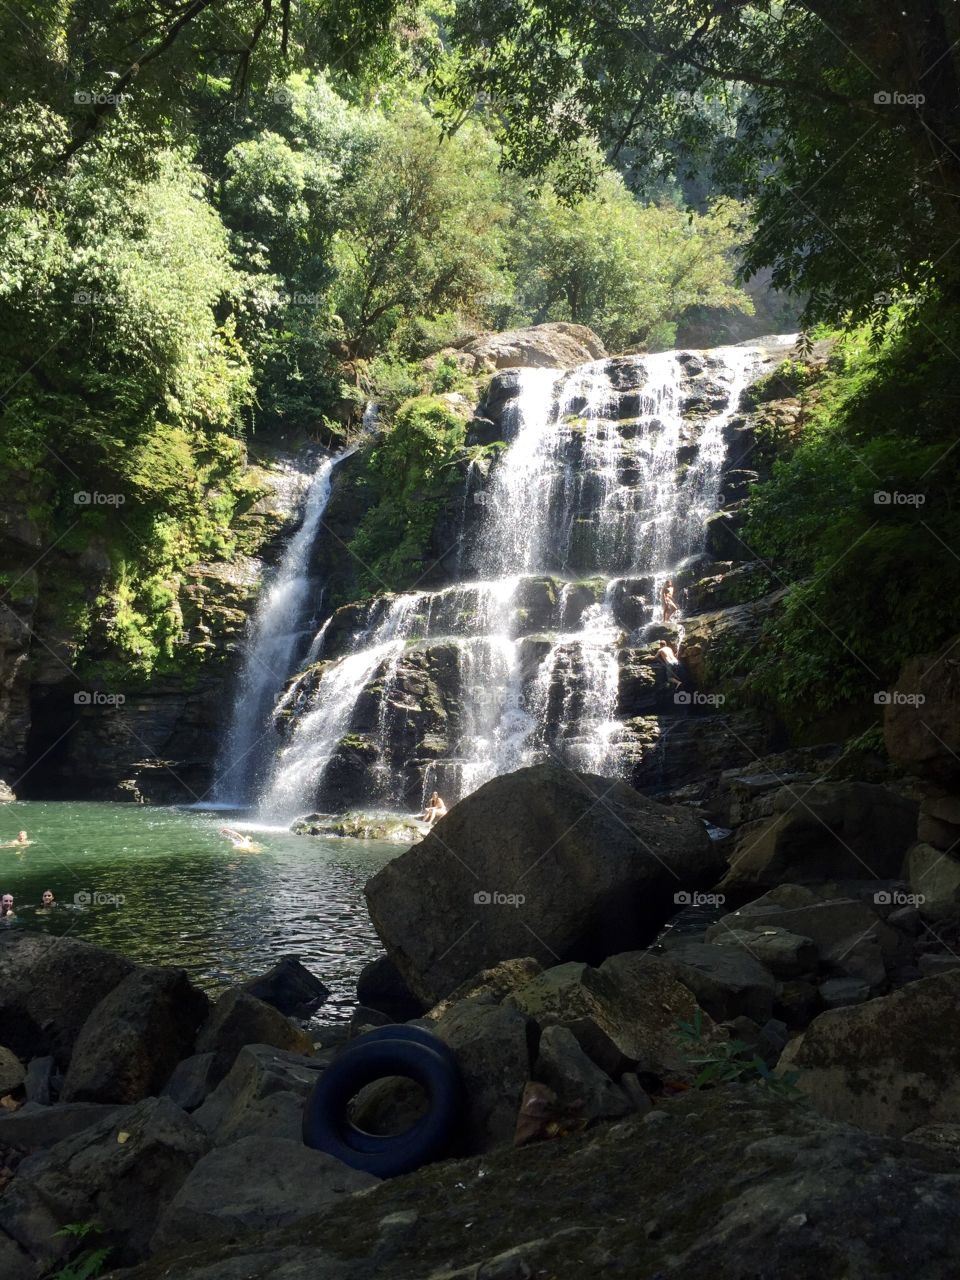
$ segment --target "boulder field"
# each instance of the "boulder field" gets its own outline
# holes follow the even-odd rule
[[[143,967],[89,944],[13,931],[0,936],[0,1275],[3,1280],[48,1280],[95,1248],[106,1249],[107,1275],[127,1280],[232,1280],[378,1276],[390,1280],[570,1280],[584,1276],[852,1280],[908,1274],[946,1280],[960,1274],[960,1071],[960,910],[950,888],[948,834],[958,813],[947,777],[921,742],[915,782],[886,785],[825,776],[837,759],[803,752],[724,772],[702,789],[647,799],[623,784],[543,764],[482,786],[367,884],[367,899],[385,951],[358,975],[358,1003],[350,1022],[324,1022],[325,985],[292,957],[211,1000],[177,967]],[[465,1099],[442,1160],[385,1183],[302,1143],[303,1106],[321,1075],[368,1030],[403,1022],[436,1035],[455,1055]],[[412,1081],[394,1076],[365,1085],[349,1103],[350,1120],[368,1133],[399,1133],[422,1115],[428,1100]],[[705,817],[729,820],[735,834],[711,840]],[[80,1239],[64,1228],[94,1223]]]

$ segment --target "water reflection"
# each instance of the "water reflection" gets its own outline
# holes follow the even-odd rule
[[[334,993],[320,1017],[345,1016],[355,1000],[355,983],[360,967],[380,950],[361,893],[367,878],[402,850],[395,845],[291,836],[286,830],[260,828],[254,837],[264,851],[257,854],[241,853],[218,833],[223,815],[114,804],[39,802],[0,806],[0,844],[25,827],[33,843],[24,850],[0,849],[0,892],[15,895],[17,918],[11,926],[81,938],[122,952],[144,963],[180,965],[211,994],[262,971],[284,954],[297,953]],[[61,907],[49,914],[36,913],[44,889],[53,890]]]

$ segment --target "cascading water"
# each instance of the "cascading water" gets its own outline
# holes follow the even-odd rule
[[[353,447],[320,462],[308,490],[300,526],[286,548],[270,584],[260,598],[246,633],[243,661],[214,790],[214,799],[221,803],[245,804],[255,796],[266,763],[275,748],[272,731],[272,708],[313,633],[312,621],[320,604],[307,570],[309,557],[329,501],[335,467],[355,451]]]
[[[380,599],[346,649],[284,695],[294,726],[260,798],[264,813],[289,818],[309,807],[340,804],[330,770],[351,745],[366,801],[412,808],[406,759],[397,757],[397,741],[419,743],[405,690],[411,664],[445,652],[454,654],[454,692],[443,749],[416,762],[416,800],[436,785],[450,803],[498,774],[554,754],[576,768],[612,777],[619,773],[619,654],[625,632],[616,601],[629,584],[642,608],[638,635],[661,617],[660,588],[665,578],[703,545],[705,517],[717,507],[729,423],[760,354],[757,348],[728,347],[702,354],[713,379],[709,411],[689,420],[684,399],[692,354],[674,352],[598,361],[567,372],[521,369],[511,441],[486,478],[472,465],[463,502],[464,522],[470,498],[481,507],[479,530],[458,558],[458,585]],[[316,641],[311,656],[324,653]]]

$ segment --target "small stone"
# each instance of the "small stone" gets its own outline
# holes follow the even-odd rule
[[[820,985],[819,992],[821,997],[828,1008],[835,1008],[862,1003],[870,998],[870,987],[866,982],[856,978],[837,978],[828,980]]]
[[[791,1228],[798,1228],[804,1226],[808,1221],[806,1213],[798,1212],[787,1219],[786,1225]]]

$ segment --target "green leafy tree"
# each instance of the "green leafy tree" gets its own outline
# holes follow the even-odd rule
[[[688,214],[669,201],[645,206],[627,191],[620,177],[607,170],[600,175],[595,191],[573,205],[560,200],[550,187],[536,196],[522,195],[507,243],[507,259],[516,283],[516,305],[521,315],[535,322],[566,320],[590,325],[613,351],[638,343],[670,346],[683,313],[696,304],[752,310],[749,298],[733,284],[733,255],[743,214],[731,201],[720,201],[704,215]]]
[[[624,164],[638,185],[704,169],[728,194],[752,199],[755,228],[744,258],[747,272],[771,266],[774,285],[807,295],[807,321],[876,318],[885,313],[890,297],[937,288],[955,294],[960,275],[960,114],[957,107],[960,64],[960,11],[946,0],[804,0],[790,5],[663,0],[613,0],[596,7],[571,0],[462,0],[452,21],[453,47],[436,76],[452,124],[479,99],[490,104],[501,129],[508,161],[527,176],[557,169],[559,186],[574,191],[591,178],[578,149],[584,137],[600,137],[610,158]]]

